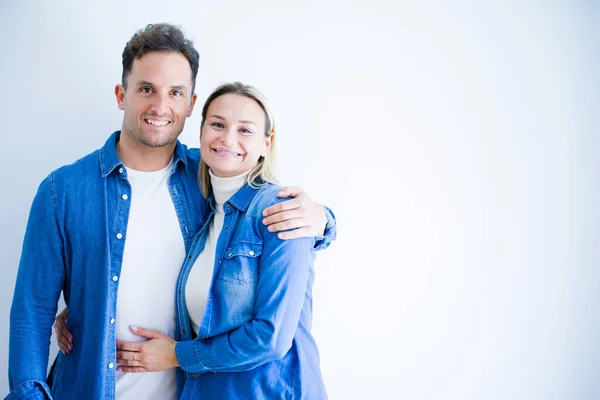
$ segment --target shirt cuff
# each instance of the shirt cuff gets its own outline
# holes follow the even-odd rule
[[[3,400],[52,400],[50,389],[46,383],[44,382],[34,380],[30,380],[22,383],[9,393],[8,396]]]
[[[196,345],[195,340],[188,340],[186,341],[182,341],[177,343],[175,347],[175,353],[181,369],[187,372],[194,373],[203,373],[209,371],[200,361],[197,355],[195,345]]]
[[[324,235],[314,236],[314,249],[318,251],[326,249],[336,238],[337,233],[335,216],[332,211],[332,210],[325,206],[324,206],[327,222],[325,230]]]

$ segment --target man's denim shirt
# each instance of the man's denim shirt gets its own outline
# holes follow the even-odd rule
[[[276,197],[281,188],[269,184],[259,188],[253,188],[246,184],[224,203],[224,222],[216,246],[212,281],[208,295],[208,300],[197,336],[192,331],[185,298],[188,276],[197,258],[205,246],[210,218],[197,235],[182,269],[177,286],[177,344],[175,350],[181,367],[178,378],[181,399],[221,399],[225,400],[289,398],[322,400],[327,398],[319,366],[319,356],[317,347],[310,333],[312,322],[312,292],[315,254],[312,237],[283,241],[262,224],[262,210],[283,200]],[[209,200],[212,215],[214,201],[212,196]]]
[[[120,134],[117,130],[107,141],[103,147],[72,164],[55,170],[42,182],[33,201],[25,236],[10,316],[9,381],[11,392],[6,399],[114,399],[116,359],[115,335],[116,301],[130,206],[131,190],[125,168],[115,152]],[[174,168],[168,182],[187,252],[210,210],[198,187],[197,176],[200,155],[198,149],[190,149],[178,142],[174,154]],[[51,332],[61,291],[69,311],[67,326],[73,334],[73,351],[67,356],[59,352],[51,389],[45,384]],[[318,237],[315,245],[316,249],[326,247],[336,234],[334,216],[328,212],[328,229],[325,237]]]

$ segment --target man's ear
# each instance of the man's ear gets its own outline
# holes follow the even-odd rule
[[[120,110],[124,110],[124,106],[125,90],[124,86],[121,84],[117,84],[114,89],[118,107]]]
[[[195,103],[197,99],[197,95],[198,94],[194,93],[191,99],[191,101],[190,106],[188,110],[187,117],[190,117],[192,114],[195,104]]]

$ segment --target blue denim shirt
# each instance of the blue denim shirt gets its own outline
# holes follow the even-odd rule
[[[217,242],[212,282],[209,291],[207,304],[197,337],[191,329],[185,298],[186,282],[194,262],[205,246],[210,218],[195,238],[180,275],[177,290],[177,334],[176,354],[181,367],[179,379],[181,399],[304,399],[319,400],[327,397],[320,371],[318,349],[310,333],[312,317],[312,290],[314,275],[313,266],[315,255],[312,238],[282,241],[262,224],[262,210],[282,200],[277,198],[280,187],[268,185],[255,189],[246,184],[224,204],[224,223]],[[214,209],[214,200],[210,198],[211,216]]]
[[[72,164],[55,170],[41,183],[32,205],[25,236],[10,316],[9,381],[11,392],[7,399],[95,399],[115,399],[115,364],[116,354],[114,328],[117,294],[129,213],[130,204],[122,195],[132,196],[126,170],[115,152],[120,134],[117,130],[107,141],[103,147]],[[187,252],[197,232],[208,217],[210,210],[198,187],[197,176],[200,154],[198,149],[190,149],[178,142],[174,154],[175,167],[168,182]],[[74,350],[68,355],[58,354],[51,390],[45,383],[52,325],[57,311],[57,303],[62,290],[69,312],[67,326],[74,335]],[[316,247],[324,247],[335,237],[335,222],[329,213],[327,234],[316,242]]]
[[[33,202],[26,231],[10,316],[9,377],[12,398],[30,398],[50,391],[45,382],[49,352],[51,329],[56,314],[59,297],[62,290],[69,313],[67,325],[74,337],[74,351],[68,355],[59,353],[53,377],[52,396],[56,399],[114,399],[116,357],[114,326],[117,296],[130,204],[122,195],[131,193],[126,170],[116,154],[116,144],[121,133],[115,132],[102,148],[71,164],[52,172],[41,184]],[[178,141],[174,155],[175,167],[168,181],[169,188],[180,224],[186,250],[190,248],[194,236],[206,218],[208,207],[198,188],[197,177],[199,149],[189,150]]]

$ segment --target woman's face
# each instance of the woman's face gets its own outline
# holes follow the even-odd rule
[[[272,142],[272,135],[265,137],[265,113],[256,101],[244,96],[233,94],[225,94],[213,100],[209,106],[200,136],[200,145],[202,158],[216,176],[223,177],[232,177],[250,171],[258,161],[259,157],[265,155]]]

